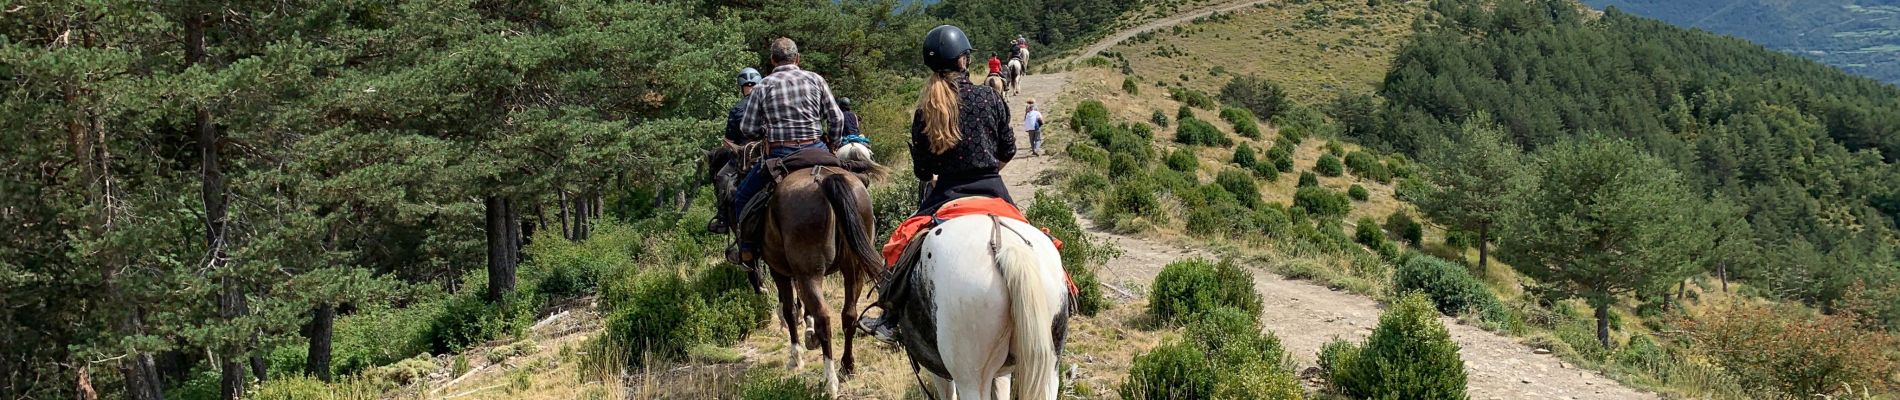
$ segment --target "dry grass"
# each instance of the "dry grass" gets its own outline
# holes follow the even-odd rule
[[[1110,49],[1125,56],[1136,74],[1146,85],[1158,80],[1214,93],[1234,75],[1257,75],[1284,85],[1292,99],[1305,104],[1321,104],[1343,93],[1369,93],[1382,81],[1399,46],[1409,37],[1412,21],[1425,10],[1421,2],[1392,4],[1373,9],[1354,1],[1310,1],[1300,5],[1280,2],[1239,9],[1226,21],[1198,23],[1156,31],[1151,40],[1132,39]],[[1164,57],[1156,53],[1163,49],[1184,53]],[[1308,12],[1324,15],[1309,21]]]

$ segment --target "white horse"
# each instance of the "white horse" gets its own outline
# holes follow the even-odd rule
[[[1008,90],[1019,93],[1019,87],[1016,81],[1023,75],[1023,64],[1020,59],[1012,58],[1006,65],[1003,72],[1007,85]]]
[[[1059,388],[1058,357],[1066,331],[1068,291],[1059,253],[1050,238],[1032,225],[1011,219],[978,215],[953,218],[924,233],[916,265],[910,276],[915,298],[899,310],[886,310],[903,314],[897,339],[917,364],[933,373],[935,399],[985,400],[1011,397],[1011,378],[1016,380],[1014,399],[1056,400]]]

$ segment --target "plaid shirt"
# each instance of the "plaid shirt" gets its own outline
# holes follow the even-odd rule
[[[845,130],[842,112],[836,104],[829,87],[824,78],[815,73],[803,70],[794,64],[774,68],[773,72],[757,85],[749,99],[750,104],[740,123],[740,132],[751,138],[765,137],[768,142],[802,141],[816,139],[834,140],[842,136]]]

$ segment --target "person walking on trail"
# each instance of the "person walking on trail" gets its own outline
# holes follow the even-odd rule
[[[1042,115],[1037,109],[1034,99],[1027,99],[1026,113],[1024,119],[1023,128],[1028,134],[1030,139],[1032,156],[1038,156],[1042,155],[1041,150],[1043,139],[1041,132],[1042,122]]]
[[[764,139],[767,150],[765,160],[786,157],[801,150],[814,148],[829,151],[829,144],[838,141],[845,132],[844,115],[838,106],[826,81],[821,75],[799,68],[801,59],[796,43],[791,39],[781,37],[772,42],[770,52],[773,71],[758,83],[749,99],[750,104],[740,123],[740,132],[749,139]],[[760,164],[754,164],[748,169],[735,194],[735,206],[742,208],[755,195],[766,186],[771,178],[762,171]],[[758,257],[758,244],[742,236],[728,257],[737,263],[749,265]]]
[[[1001,72],[1002,63],[999,57],[992,53],[988,61],[988,70],[990,75],[995,75]]]
[[[740,123],[744,113],[748,110],[753,89],[760,83],[763,78],[762,74],[754,68],[748,67],[741,69],[736,79],[740,94],[740,98],[728,112],[723,140],[727,147],[736,148],[741,147],[748,143],[747,138],[740,131]],[[734,207],[728,204],[721,204],[720,210],[708,224],[708,231],[715,233],[726,233],[730,228],[730,224],[733,217],[729,211]],[[720,168],[716,175],[723,177],[738,174],[733,168],[739,168],[731,163]]]

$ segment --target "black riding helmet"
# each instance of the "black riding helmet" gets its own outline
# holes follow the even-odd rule
[[[967,36],[960,28],[950,25],[941,25],[929,31],[923,42],[924,63],[936,72],[962,71],[959,62],[960,58],[974,49]]]
[[[840,107],[841,111],[852,111],[852,103],[850,98],[846,97],[841,97],[836,100],[837,105]]]

